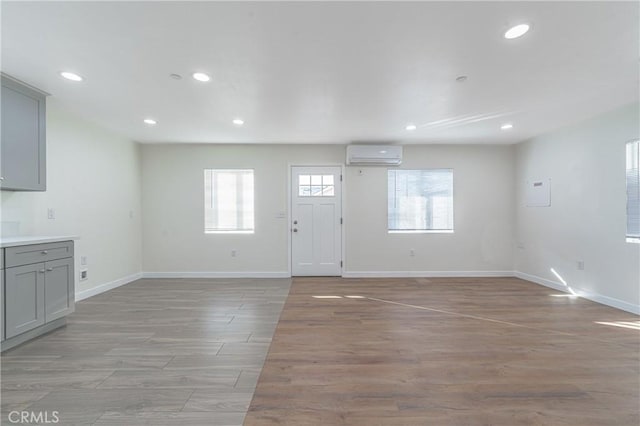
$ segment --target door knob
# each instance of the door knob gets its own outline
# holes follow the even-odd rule
[[[294,225],[298,224],[298,221],[296,220],[295,219],[293,223]]]
[[[298,232],[298,229],[297,228],[293,228],[293,232],[296,233]]]

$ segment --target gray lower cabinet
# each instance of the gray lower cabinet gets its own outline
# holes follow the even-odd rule
[[[45,263],[40,263],[5,269],[5,292],[6,338],[10,338],[45,324]]]
[[[65,323],[63,317],[74,311],[75,303],[73,241],[62,241],[54,243],[9,247],[4,250],[4,288],[2,292],[4,315],[0,315],[4,319],[3,330],[4,334],[3,351]]]
[[[4,266],[4,249],[0,247],[0,342],[5,340],[4,314],[4,298],[5,292],[4,279],[5,275]]]
[[[46,191],[46,94],[13,78],[3,74],[1,80],[2,84],[1,97],[1,107],[0,166],[0,174],[1,190]]]
[[[5,288],[4,281],[5,271],[1,269],[0,274],[0,331],[1,337],[0,341],[5,341],[4,313],[4,300]]]

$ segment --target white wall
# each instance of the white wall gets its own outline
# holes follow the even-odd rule
[[[412,145],[404,147],[403,169],[442,168],[454,168],[454,233],[430,234],[388,234],[387,229],[387,168],[347,168],[347,269],[354,275],[366,275],[367,271],[395,271],[402,275],[411,275],[402,272],[418,273],[426,271],[456,274],[463,271],[475,276],[496,273],[509,275],[513,268],[512,252],[514,225],[514,146]],[[409,256],[412,248],[416,256]]]
[[[281,275],[288,273],[288,219],[277,218],[279,213],[288,211],[287,185],[289,165],[344,164],[345,146],[336,145],[143,145],[143,270],[150,273],[172,272],[184,276],[191,272],[203,275],[208,273],[233,274]],[[346,271],[351,273],[409,271],[419,275],[434,271],[487,273],[512,270],[512,250],[514,190],[513,183],[514,148],[509,146],[407,146],[403,168],[454,167],[455,234],[388,235],[386,231],[387,203],[386,168],[362,167],[363,175],[358,174],[359,168],[346,168],[345,187]],[[203,168],[255,168],[256,196],[256,234],[231,235],[203,234]],[[417,252],[415,258],[408,255],[411,247]],[[231,257],[231,249],[237,250],[239,256]]]
[[[141,197],[140,154],[138,144],[115,135],[101,128],[70,115],[58,104],[55,98],[50,98],[47,103],[47,192],[0,192],[1,206],[2,235],[76,235],[81,238],[75,242],[76,294],[136,274],[141,273]],[[89,276],[86,281],[78,281],[81,256],[87,256]],[[47,208],[55,209],[55,220],[47,219]]]
[[[287,242],[288,238],[288,219],[277,217],[280,212],[287,212],[287,184],[289,163],[308,164],[336,164],[344,162],[344,147],[339,145],[317,146],[273,145],[143,145],[143,268],[145,272],[230,272],[253,273],[265,276],[269,273],[286,274],[288,270]],[[255,189],[255,233],[227,235],[217,234],[204,234],[204,176],[202,171],[206,168],[231,168],[254,169]],[[231,249],[237,250],[237,257],[231,257]]]
[[[625,242],[626,217],[625,160],[625,142],[639,137],[639,108],[635,104],[517,145],[517,243],[515,267],[524,277],[552,286],[565,287],[551,271],[551,267],[575,290],[592,299],[634,312],[640,312],[640,245]],[[524,184],[528,179],[551,178],[551,207],[525,207]],[[584,261],[584,270],[577,270],[578,260]]]

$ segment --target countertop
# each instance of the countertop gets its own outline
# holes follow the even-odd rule
[[[48,243],[73,240],[77,240],[80,238],[77,236],[16,236],[14,237],[4,237],[0,238],[0,248],[36,244]]]

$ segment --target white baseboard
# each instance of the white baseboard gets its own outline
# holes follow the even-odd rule
[[[137,280],[143,278],[143,273],[139,273],[133,274],[110,282],[93,287],[89,289],[83,290],[75,293],[75,301],[77,302],[102,293],[115,288],[119,287]]]
[[[555,281],[532,275],[517,271],[515,271],[514,275],[518,278],[548,287],[562,292],[569,293],[568,289],[565,285],[560,282]]]
[[[628,312],[635,314],[640,315],[640,305],[631,303],[607,296],[574,288],[572,288],[575,294],[578,296],[594,302],[602,304]],[[517,271],[515,271],[515,276],[522,279],[567,293],[569,293],[568,288],[561,283],[536,276]]]
[[[143,278],[177,278],[175,279],[184,278],[289,278],[292,276],[287,272],[143,272]]]
[[[514,271],[345,271],[342,275],[343,278],[393,278],[444,277],[514,277]]]

